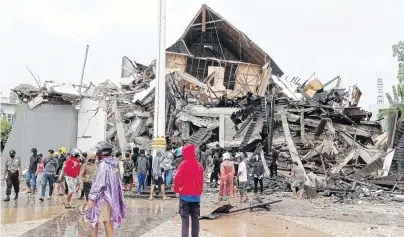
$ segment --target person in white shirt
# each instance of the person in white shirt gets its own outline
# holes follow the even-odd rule
[[[240,155],[242,156],[238,157],[239,164],[238,171],[239,187],[238,187],[240,195],[240,203],[247,201],[248,197],[247,196],[246,190],[247,182],[247,167],[246,160],[244,157],[244,155]],[[244,199],[244,196],[246,196],[246,199]],[[242,158],[242,162],[241,160]]]

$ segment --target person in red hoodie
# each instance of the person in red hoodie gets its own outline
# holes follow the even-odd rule
[[[70,150],[70,155],[69,159],[65,162],[63,167],[62,172],[64,172],[66,181],[68,188],[67,202],[64,202],[65,208],[72,208],[71,203],[73,193],[76,192],[77,178],[80,172],[80,168],[81,168],[79,157],[80,157],[81,153],[79,149],[74,148]]]
[[[192,223],[191,232],[192,237],[199,237],[199,227],[200,205],[200,198],[202,193],[204,181],[204,171],[202,166],[196,159],[196,151],[195,145],[190,145],[183,147],[182,152],[183,160],[177,169],[174,181],[174,191],[179,194],[179,213],[181,217],[182,221],[182,237],[188,237],[189,231],[189,216],[191,216]]]

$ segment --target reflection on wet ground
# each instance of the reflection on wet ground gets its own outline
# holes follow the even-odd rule
[[[50,220],[27,232],[22,236],[47,236],[51,237],[55,236],[91,236],[88,225],[85,221],[82,215],[78,214],[75,210],[67,210],[60,204],[64,201],[63,197],[56,197],[51,201],[40,202],[39,200],[33,200],[35,196],[27,196],[15,202],[2,203],[1,213],[2,217],[2,224],[9,224],[34,220],[51,218]],[[122,224],[121,228],[117,230],[115,236],[140,236],[153,228],[170,219],[176,215],[177,207],[177,200],[163,201],[156,200],[150,203],[148,200],[126,200],[127,208],[127,217],[125,223]],[[77,206],[82,202],[76,201]],[[101,226],[100,232],[104,232]]]
[[[276,237],[291,236],[289,237],[298,236],[323,237],[332,237],[331,235],[309,228],[297,224],[291,221],[288,221],[278,217],[266,216],[259,215],[258,213],[246,211],[246,212],[223,216],[215,220],[205,220],[201,221],[201,229],[206,230],[219,236],[226,237],[238,237],[261,236]],[[174,218],[179,222],[179,218]]]
[[[52,200],[43,202],[36,200],[37,196],[24,195],[17,200],[12,200],[9,202],[1,202],[1,224],[9,224],[21,222],[31,221],[43,219],[52,218],[68,211],[61,205],[64,199],[60,197],[56,197]]]
[[[7,203],[2,202],[1,207],[2,224],[27,223],[30,221],[44,220],[36,225],[28,229],[22,236],[32,237],[37,236],[49,237],[72,236],[91,236],[88,225],[85,221],[82,215],[78,214],[75,209],[66,210],[62,204],[64,197],[55,197],[50,201],[40,202],[37,196],[30,196],[24,195],[17,201],[11,201]],[[257,212],[247,212],[221,217],[215,220],[207,221],[201,221],[201,229],[209,232],[218,236],[227,237],[268,236],[297,236],[326,237],[331,236],[324,233],[297,224],[291,221],[287,221],[278,217],[265,216],[261,215]],[[180,230],[180,220],[177,215],[178,205],[178,200],[163,201],[157,200],[150,202],[147,200],[139,200],[127,199],[125,202],[127,206],[127,217],[125,223],[116,231],[115,236],[155,236],[149,235],[149,231],[156,229],[162,224],[175,217],[174,222],[178,223],[171,228],[163,231],[157,236],[179,236]],[[102,226],[100,226],[100,236],[104,236]],[[83,202],[76,199],[75,204],[79,205]],[[202,210],[203,214],[209,211]],[[22,228],[19,224],[16,228]]]

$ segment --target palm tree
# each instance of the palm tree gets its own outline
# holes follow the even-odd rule
[[[404,113],[404,41],[400,41],[400,42],[392,47],[393,51],[393,57],[397,58],[398,62],[398,66],[399,68],[397,76],[398,80],[398,83],[392,87],[392,96],[388,93],[386,93],[386,96],[390,104],[390,108],[383,111],[390,114],[394,112],[398,112]]]

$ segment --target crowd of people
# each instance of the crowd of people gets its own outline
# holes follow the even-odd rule
[[[173,189],[179,198],[179,211],[182,221],[182,236],[188,236],[189,222],[189,216],[192,223],[191,230],[192,236],[198,236],[199,230],[200,201],[204,184],[205,173],[210,172],[210,179],[212,186],[217,187],[220,182],[219,191],[219,201],[227,201],[238,192],[240,197],[240,202],[246,202],[248,198],[247,191],[248,171],[252,166],[252,176],[254,183],[254,193],[258,193],[258,184],[262,193],[263,189],[264,165],[257,154],[248,160],[245,154],[241,152],[230,154],[219,146],[208,150],[205,145],[197,148],[193,145],[173,149],[168,147],[165,151],[159,149],[153,158],[150,152],[136,147],[123,153],[119,152],[113,153],[112,145],[102,142],[97,146],[97,151],[85,153],[75,148],[68,150],[63,146],[56,151],[49,149],[46,159],[39,153],[36,148],[32,148],[29,166],[25,178],[29,193],[33,195],[40,189],[39,200],[43,202],[48,188],[48,200],[51,200],[53,195],[66,196],[64,204],[65,208],[74,208],[72,201],[72,195],[80,193],[79,199],[84,199],[83,203],[78,207],[78,212],[85,216],[93,230],[93,236],[97,236],[99,223],[103,223],[107,236],[112,236],[113,230],[119,227],[126,214],[123,195],[125,193],[136,192],[136,195],[141,195],[146,186],[150,186],[150,200],[154,200],[155,188],[157,187],[164,200],[168,199],[165,193],[166,189]],[[16,152],[12,149],[6,162],[6,174],[7,185],[5,201],[10,201],[11,188],[14,187],[15,195],[14,199],[18,199],[19,187],[19,178],[22,173],[20,158],[16,156]],[[272,160],[270,168],[271,177],[277,175],[276,160],[278,156],[277,151],[271,150]],[[298,180],[292,184],[292,188],[301,189],[304,184]]]
[[[194,224],[196,213],[199,217],[199,203],[202,192],[203,182],[203,167],[199,165],[196,173],[189,173],[188,167],[198,164],[195,153],[195,146],[190,146],[182,153],[182,148],[174,149],[168,148],[164,151],[159,150],[155,157],[141,149],[137,148],[126,151],[124,155],[120,152],[113,154],[112,145],[102,142],[98,146],[96,152],[82,153],[79,149],[73,148],[68,151],[64,146],[56,150],[49,149],[46,159],[39,153],[36,148],[32,148],[28,169],[25,175],[25,181],[28,189],[27,193],[33,196],[39,192],[39,200],[43,202],[48,189],[48,195],[47,200],[51,200],[54,195],[61,196],[67,195],[63,203],[65,208],[76,208],[72,204],[73,195],[80,193],[79,199],[86,199],[78,208],[78,212],[85,216],[93,230],[93,236],[98,236],[98,224],[103,223],[107,236],[112,236],[114,228],[119,227],[126,214],[123,196],[124,192],[131,193],[137,183],[137,196],[144,191],[146,186],[150,186],[150,200],[154,199],[155,186],[160,191],[164,200],[169,199],[165,194],[165,189],[171,189],[175,183],[175,190],[178,194],[184,208],[180,208],[182,216],[191,215]],[[21,159],[16,155],[16,151],[11,150],[5,164],[5,178],[7,182],[6,197],[4,201],[10,201],[11,190],[14,186],[15,195],[14,199],[18,199],[18,195],[20,191],[20,178],[22,174]],[[197,181],[199,187],[195,188],[193,177],[200,172]],[[173,174],[176,166],[177,168],[176,181],[173,180]],[[193,208],[185,210],[185,204]],[[198,203],[198,210],[196,210],[195,203]]]

